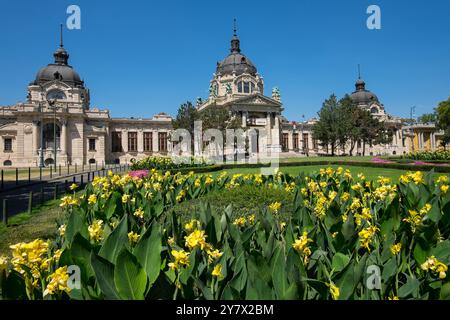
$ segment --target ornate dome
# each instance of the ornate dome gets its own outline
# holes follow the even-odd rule
[[[362,79],[358,79],[355,85],[356,89],[356,91],[351,94],[350,97],[352,101],[358,105],[369,105],[375,102],[379,103],[378,97],[373,93],[365,89],[365,83]]]
[[[67,52],[63,47],[62,43],[61,46],[57,49],[53,55],[55,59],[55,62],[44,67],[37,72],[36,78],[33,84],[37,85],[41,85],[47,82],[57,80],[61,81],[73,87],[84,87],[84,83],[81,79],[79,75],[68,63],[69,54]]]
[[[240,42],[236,34],[236,30],[235,28],[233,37],[231,41],[231,53],[221,62],[217,64],[216,74],[227,75],[231,75],[234,71],[238,75],[245,73],[251,74],[252,76],[256,76],[257,70],[253,63],[244,55],[241,53],[240,46]]]

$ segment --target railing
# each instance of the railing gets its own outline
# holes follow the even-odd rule
[[[92,181],[97,176],[105,177],[110,169],[113,173],[120,173],[129,170],[129,165],[127,164],[122,165],[117,164],[105,166],[100,168],[93,166],[92,165],[91,170],[76,173],[76,169],[71,176],[65,176],[51,180],[42,180],[35,184],[30,184],[27,186],[22,186],[27,190],[22,190],[12,194],[4,195],[0,203],[2,216],[1,221],[6,225],[8,225],[8,219],[12,216],[18,213],[25,212],[32,213],[32,209],[37,205],[42,205],[45,201],[58,199],[61,196],[67,193],[70,189],[71,184],[75,183],[78,187],[78,190]]]

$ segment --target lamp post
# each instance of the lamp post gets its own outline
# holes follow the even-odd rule
[[[43,113],[42,106],[42,102],[44,98],[42,86],[41,88],[41,99],[39,102],[39,113],[41,117],[40,120],[40,146],[39,163],[39,167],[42,168],[45,166],[44,161],[44,156],[43,152],[44,150],[43,146],[44,142],[43,135],[43,124],[42,111]]]

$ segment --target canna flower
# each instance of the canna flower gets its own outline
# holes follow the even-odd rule
[[[73,191],[77,189],[78,187],[78,185],[74,183],[72,185],[71,183],[70,190],[72,190]]]
[[[415,210],[409,210],[408,213],[408,217],[403,219],[403,221],[408,222],[411,226],[412,231],[415,232],[417,226],[419,226],[428,212],[432,209],[432,205],[428,203],[426,204],[425,204],[423,208],[418,212]]]
[[[171,253],[175,260],[174,261],[169,263],[168,266],[173,270],[179,269],[181,267],[190,265],[189,264],[189,259],[188,261],[189,255],[189,253],[183,250],[178,250],[180,251],[174,250],[172,250]]]
[[[88,228],[89,235],[90,239],[94,241],[94,242],[98,242],[102,240],[103,238],[103,229],[102,224],[103,226],[103,221],[101,220],[94,220],[93,222]]]
[[[169,237],[167,241],[168,245],[172,246],[175,242],[175,241],[174,237]]]
[[[253,224],[255,222],[255,218],[256,218],[255,214],[251,214],[253,215],[248,216],[248,220],[249,224]]]
[[[134,244],[135,243],[137,243],[140,237],[141,236],[136,233],[132,231],[128,233],[128,238],[130,242]]]
[[[240,217],[236,219],[235,219],[233,223],[233,225],[235,225],[239,227],[243,227],[246,223],[247,221],[245,217]]]
[[[207,246],[205,232],[202,230],[196,230],[192,232],[192,233],[185,237],[185,245],[191,250],[192,250],[198,247],[202,250]]]
[[[440,175],[436,181],[438,184],[442,182],[443,183],[445,183],[449,180],[447,176],[442,175],[441,177]]]
[[[186,193],[186,192],[183,188],[176,197],[176,201],[179,202],[183,201],[181,200],[185,197]]]
[[[97,201],[97,196],[95,194],[91,194],[88,199],[88,204],[92,205],[96,203]]]
[[[331,283],[326,284],[329,288],[329,290],[333,300],[338,300],[340,295],[340,291],[339,287],[337,287],[333,282],[329,282]]]
[[[125,193],[122,197],[122,203],[126,204],[127,203],[128,203],[131,197],[130,195],[126,194]]]
[[[447,193],[449,189],[449,185],[442,185],[441,184],[440,189],[443,194],[446,194]]]
[[[379,228],[375,226],[370,226],[360,231],[358,234],[360,242],[360,247],[365,248],[369,251],[370,251],[370,249],[369,245],[371,244],[372,240],[375,235],[378,230],[379,232]]]
[[[138,218],[141,219],[145,218],[144,217],[144,212],[142,208],[141,207],[139,208],[135,211],[133,215]]]
[[[66,229],[66,225],[65,224],[61,225],[58,229],[59,235],[62,237],[66,236],[65,235]]]
[[[269,209],[274,213],[278,213],[278,212],[281,208],[281,203],[279,202],[275,202],[269,205]]]
[[[71,289],[68,285],[69,275],[67,271],[67,266],[66,266],[58,268],[54,273],[52,273],[48,278],[49,282],[43,294],[44,296],[57,294],[63,292],[70,293]]]
[[[309,238],[308,237],[308,232],[304,231],[302,235],[298,238],[300,239],[296,239],[292,246],[297,252],[302,253],[307,257],[307,256],[311,255],[311,251],[309,247],[308,248],[308,243],[313,242],[313,240]]]
[[[390,249],[390,250],[392,254],[392,255],[396,255],[397,254],[401,251],[401,247],[402,247],[401,243],[397,243],[397,244],[392,245]]]
[[[212,272],[212,276],[216,277],[220,279],[221,278],[223,278],[222,269],[222,265],[218,264],[214,267],[214,268]]]
[[[185,224],[185,229],[188,231],[190,231],[196,227],[197,227],[201,224],[200,223],[198,220],[194,219],[193,218],[190,222]]]
[[[430,256],[432,257],[428,257],[426,261],[421,265],[421,269],[425,271],[431,271],[439,275],[439,279],[445,279],[446,277],[446,273],[448,269],[448,267],[444,264],[436,259],[435,256]]]

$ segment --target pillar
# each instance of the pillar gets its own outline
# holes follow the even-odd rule
[[[66,147],[67,139],[67,121],[63,120],[62,122],[61,135],[60,139],[61,143],[61,154],[64,155],[66,154],[67,145]]]

